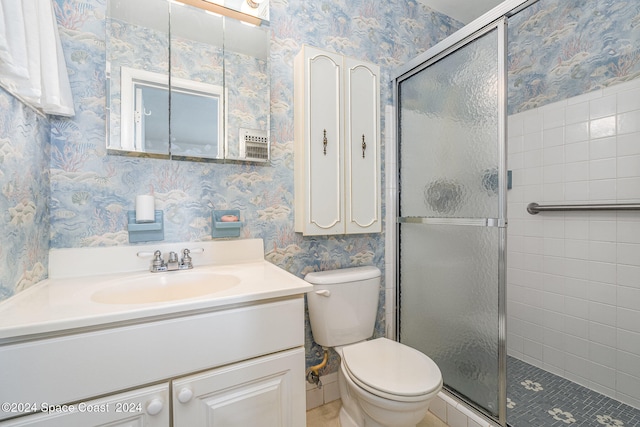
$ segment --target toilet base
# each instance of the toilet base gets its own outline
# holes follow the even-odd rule
[[[357,423],[346,410],[344,405],[342,405],[339,412],[339,416],[340,426],[343,427],[361,427],[363,426],[357,424]]]

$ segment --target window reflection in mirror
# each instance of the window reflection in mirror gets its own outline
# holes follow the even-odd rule
[[[171,39],[170,43],[171,63],[171,156],[176,158],[191,157],[220,159],[224,157],[224,101],[223,92],[224,78],[223,74],[224,64],[224,18],[191,6],[177,3],[171,6]]]
[[[133,138],[123,138],[124,141],[131,141],[134,146],[126,148],[136,151],[141,151],[153,153],[165,153],[168,145],[168,138],[165,127],[169,119],[168,112],[161,107],[168,103],[168,91],[166,87],[159,87],[149,86],[142,84],[137,84],[134,88],[134,102],[135,110],[133,113]]]
[[[171,78],[171,98],[169,102],[169,81],[166,75],[125,67],[121,67],[122,88],[121,92],[122,110],[121,133],[122,149],[148,153],[170,153],[174,155],[210,158],[223,158],[223,135],[223,87],[180,78]],[[171,125],[167,133],[167,125],[171,120]],[[170,101],[171,109],[166,108]]]
[[[223,150],[223,123],[222,87],[218,87],[218,93],[206,92],[197,92],[180,89],[172,85],[171,106],[171,156],[177,156],[222,159],[224,155]]]

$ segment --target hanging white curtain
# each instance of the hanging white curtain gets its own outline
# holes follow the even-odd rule
[[[0,0],[0,85],[34,107],[48,114],[67,116],[74,116],[73,100],[56,20],[51,0]]]

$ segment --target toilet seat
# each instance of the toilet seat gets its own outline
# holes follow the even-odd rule
[[[442,375],[436,363],[421,352],[400,343],[384,338],[373,340],[347,346],[342,349],[342,359],[346,374],[359,386],[375,395],[392,400],[410,402],[424,400],[427,395],[439,390],[442,385]]]

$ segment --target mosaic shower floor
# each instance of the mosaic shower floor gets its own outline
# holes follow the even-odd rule
[[[640,410],[634,408],[602,395],[563,378],[533,366],[513,357],[508,357],[507,416],[508,424],[512,427],[552,427],[563,426],[576,427],[580,426],[609,427],[640,427]]]

